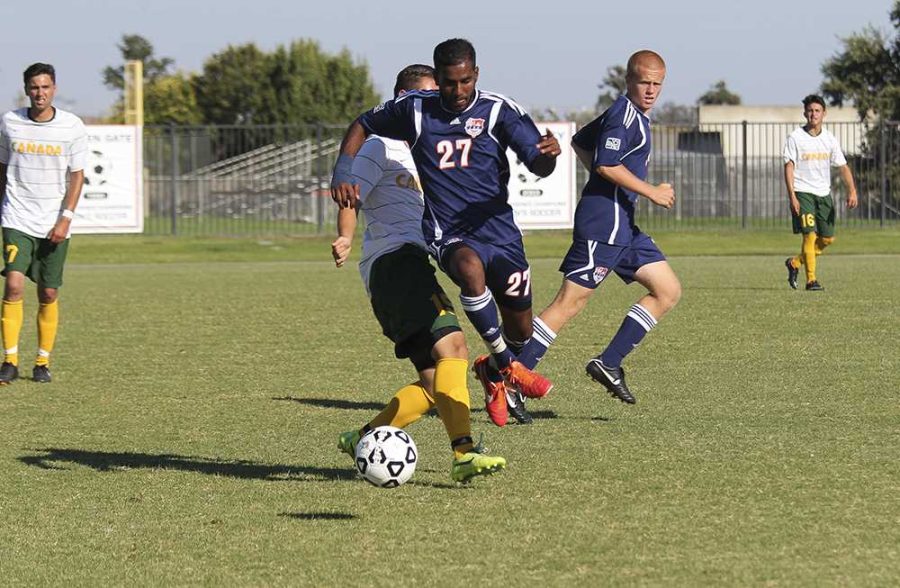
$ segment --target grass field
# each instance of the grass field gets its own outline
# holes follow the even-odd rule
[[[682,301],[625,363],[639,404],[627,406],[612,400],[584,375],[584,362],[603,347],[640,291],[611,279],[549,351],[541,370],[557,383],[549,398],[530,403],[536,424],[497,429],[485,418],[476,382],[470,378],[474,426],[492,452],[510,460],[507,471],[464,487],[450,483],[448,442],[438,419],[429,416],[409,428],[421,452],[414,480],[396,490],[378,490],[356,478],[351,462],[334,448],[338,432],[362,425],[413,374],[380,335],[354,268],[336,270],[327,259],[327,239],[252,241],[79,237],[73,243],[62,301],[62,323],[50,386],[22,380],[0,391],[0,585],[509,585],[895,585],[900,575],[900,296],[900,232],[845,232],[819,265],[824,294],[791,290],[786,285],[782,260],[800,241],[782,233],[658,235],[685,287]],[[567,239],[562,233],[528,236],[538,309],[548,303],[560,283],[556,267]],[[27,359],[34,351],[33,299],[30,292],[20,348]],[[483,349],[465,322],[472,355]]]

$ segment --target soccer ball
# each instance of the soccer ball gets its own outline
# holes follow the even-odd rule
[[[87,163],[84,169],[84,184],[86,188],[92,189],[96,189],[106,184],[109,178],[112,167],[111,161],[103,152],[96,150],[90,150],[87,155]]]
[[[410,479],[416,468],[418,454],[416,445],[408,433],[401,429],[390,426],[382,426],[374,429],[361,438],[356,448],[355,458],[357,469],[364,479],[375,486],[386,488],[393,488],[401,485]]]

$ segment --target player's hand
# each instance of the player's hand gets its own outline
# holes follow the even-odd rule
[[[338,268],[342,267],[349,257],[352,247],[352,240],[343,236],[339,236],[331,245],[332,251],[332,255]]]
[[[47,237],[52,243],[56,244],[60,243],[66,239],[68,234],[69,228],[72,220],[61,216],[48,234]]]
[[[341,182],[336,184],[332,184],[331,189],[332,198],[336,204],[341,208],[350,208],[355,207],[359,199],[359,185],[348,182]]]
[[[858,203],[857,192],[853,191],[848,194],[847,201],[847,205],[848,209],[854,209],[858,207]]]
[[[560,155],[561,149],[558,141],[554,134],[548,129],[545,135],[543,135],[539,143],[536,145],[542,155],[547,155],[552,157],[556,157]]]
[[[799,201],[794,194],[790,194],[790,206],[793,216],[800,216],[800,205]]]
[[[675,194],[673,186],[667,183],[662,183],[654,187],[654,188],[648,195],[648,197],[653,203],[666,209],[670,209],[674,206],[675,200]]]

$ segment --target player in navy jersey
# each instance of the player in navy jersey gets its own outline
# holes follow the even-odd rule
[[[618,331],[602,353],[589,361],[585,371],[622,402],[633,404],[635,399],[625,382],[622,360],[679,300],[682,291],[679,280],[652,239],[638,228],[634,221],[635,203],[641,195],[660,207],[671,208],[675,200],[674,189],[668,184],[652,185],[646,181],[651,147],[650,121],[648,114],[658,98],[666,72],[664,60],[655,52],[644,50],[631,55],[626,70],[626,94],[620,97],[599,117],[583,128],[573,138],[572,144],[579,158],[591,171],[576,210],[572,244],[560,267],[564,280],[553,302],[534,321],[534,334],[519,356],[519,360],[529,368],[534,368],[563,326],[583,309],[592,293],[612,271],[627,283],[636,281],[649,290],[629,311]]]
[[[438,44],[433,53],[439,91],[410,92],[364,113],[351,125],[343,141],[332,184],[334,198],[343,206],[351,206],[357,193],[345,173],[348,159],[356,153],[369,133],[408,142],[420,176],[425,199],[425,209],[422,226],[426,242],[441,267],[460,288],[463,309],[492,352],[490,360],[506,381],[531,397],[542,397],[553,387],[549,381],[522,366],[506,341],[524,343],[531,335],[532,320],[530,270],[524,251],[521,234],[508,201],[507,182],[510,174],[505,150],[510,147],[534,174],[544,177],[553,172],[560,147],[552,132],[542,137],[533,121],[518,104],[501,95],[476,89],[478,74],[474,47],[464,39],[451,39]],[[488,356],[476,359],[475,370],[485,388],[489,414],[496,425],[505,425],[508,414],[503,378],[488,379]],[[504,320],[502,329],[497,310]]]

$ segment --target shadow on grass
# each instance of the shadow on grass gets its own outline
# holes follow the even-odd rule
[[[371,402],[360,402],[354,401],[323,398],[299,398],[287,396],[285,397],[273,397],[272,400],[281,401],[289,401],[324,408],[333,408],[351,410],[361,410],[380,411],[385,407],[385,403]]]
[[[561,418],[552,410],[538,410],[536,411],[528,411],[534,420],[549,420]],[[486,413],[485,409],[481,408],[472,408],[471,411],[473,414],[478,413]],[[509,424],[512,425],[516,425],[517,424],[514,418],[510,415]]]
[[[358,518],[356,515],[345,513],[321,512],[281,512],[278,516],[300,520],[352,520]]]
[[[242,460],[231,461],[209,458],[168,454],[155,454],[124,452],[105,452],[58,448],[30,449],[40,454],[22,456],[17,459],[30,466],[51,470],[66,470],[60,464],[65,463],[82,465],[100,472],[112,472],[133,469],[151,469],[183,471],[231,478],[279,481],[352,480],[356,478],[355,470],[350,468],[326,468],[277,464],[268,464]]]

